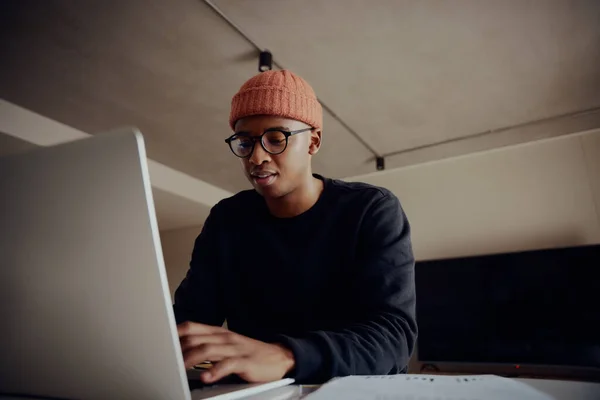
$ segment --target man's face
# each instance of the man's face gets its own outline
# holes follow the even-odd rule
[[[265,197],[276,198],[282,197],[290,193],[305,181],[310,169],[311,156],[317,152],[320,145],[321,132],[313,129],[305,132],[290,136],[287,145],[283,153],[275,155],[269,153],[261,146],[260,141],[256,141],[253,152],[249,157],[240,159],[246,176],[258,192]],[[266,131],[276,128],[285,131],[295,131],[311,127],[300,121],[279,117],[258,115],[244,118],[237,121],[235,127],[236,134],[258,137]]]

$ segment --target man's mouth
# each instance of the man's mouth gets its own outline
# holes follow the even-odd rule
[[[250,174],[253,180],[257,185],[262,186],[267,186],[273,183],[277,175],[277,174],[273,172],[262,171],[260,172],[253,172]]]

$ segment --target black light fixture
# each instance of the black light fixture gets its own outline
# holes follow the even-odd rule
[[[376,169],[379,171],[381,171],[385,169],[385,161],[383,157],[376,157]]]
[[[259,66],[258,68],[259,72],[264,72],[270,70],[272,70],[272,54],[269,50],[265,50],[260,52],[259,59]]]

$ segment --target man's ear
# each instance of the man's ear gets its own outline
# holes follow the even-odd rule
[[[315,155],[319,151],[322,141],[322,133],[321,129],[313,129],[310,134],[309,154],[311,155]]]

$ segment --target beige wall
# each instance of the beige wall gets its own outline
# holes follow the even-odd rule
[[[583,133],[418,165],[352,179],[366,182],[388,188],[400,198],[413,228],[413,245],[417,259],[428,259],[594,243],[600,243],[600,129]]]
[[[202,228],[201,226],[195,226],[186,228],[163,231],[160,232],[162,246],[171,296],[173,296],[174,292],[177,288],[188,270],[194,243]]]
[[[590,182],[594,198],[596,211],[599,223],[600,223],[600,130],[598,130],[593,133],[581,136],[581,142],[586,159],[586,164],[588,167],[588,178]]]

